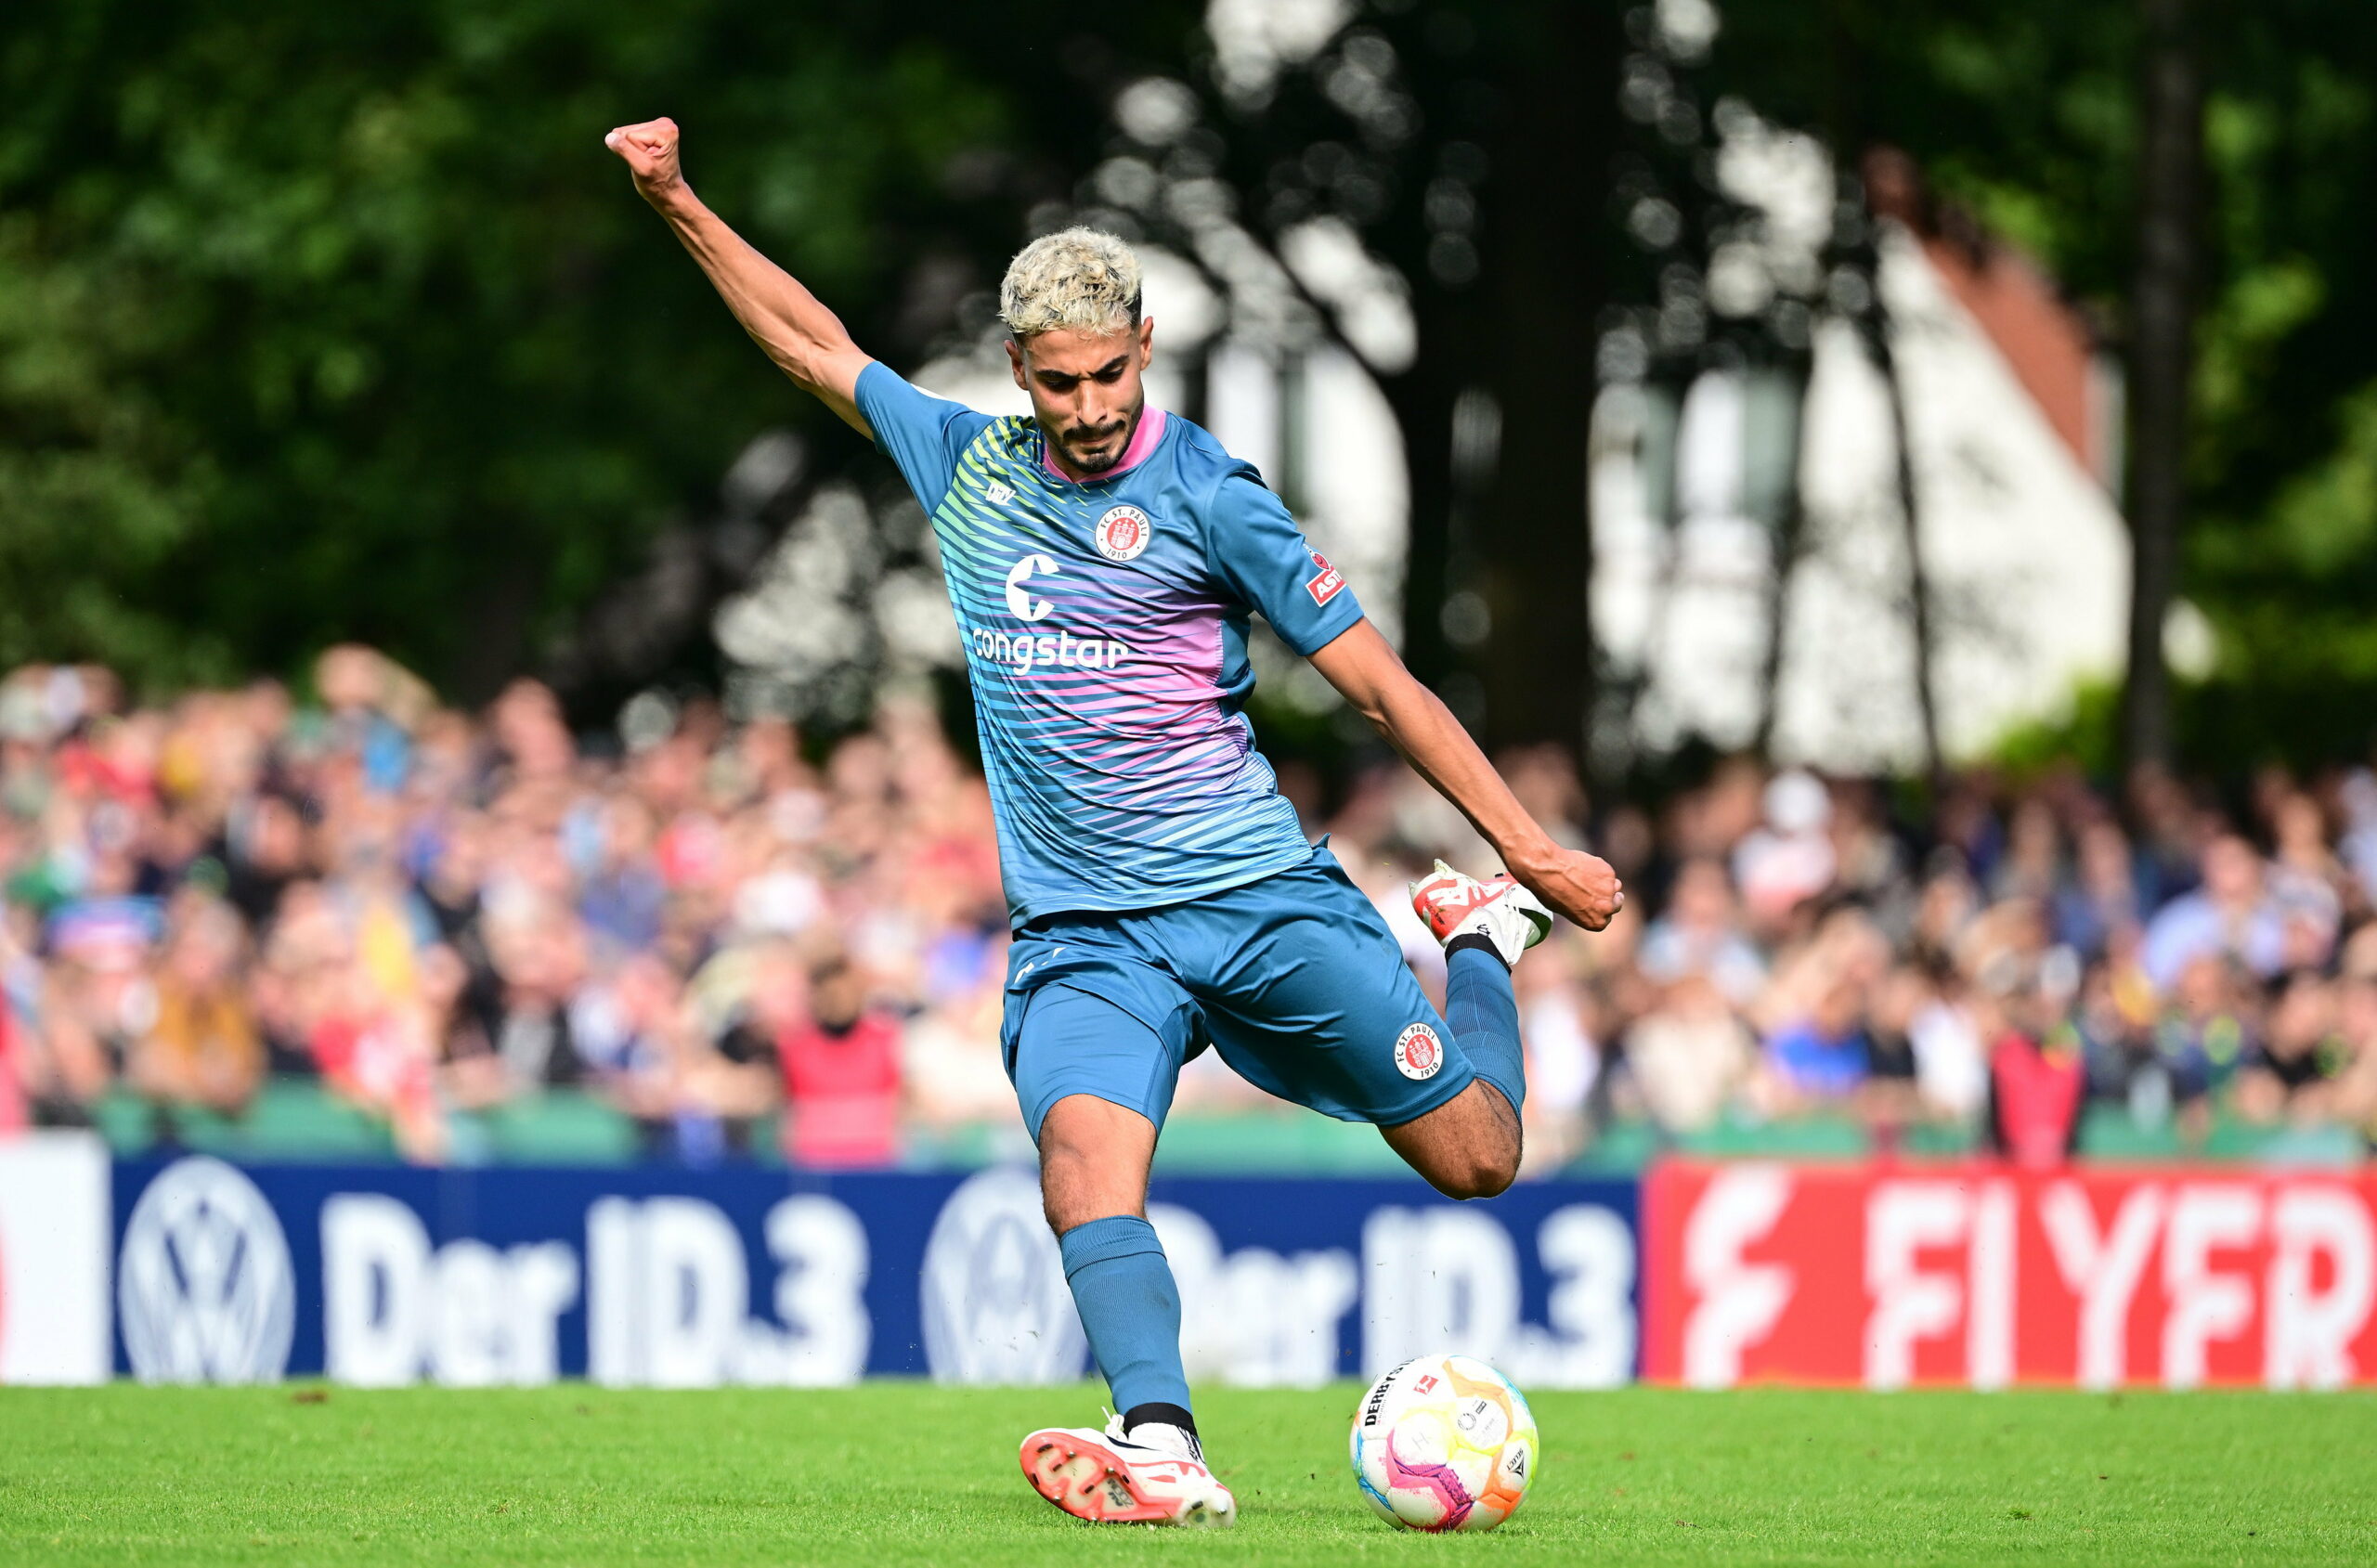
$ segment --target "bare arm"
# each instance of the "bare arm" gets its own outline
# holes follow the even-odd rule
[[[784,372],[864,435],[873,434],[854,403],[857,377],[872,359],[855,345],[840,320],[799,282],[740,237],[695,196],[682,175],[679,129],[671,119],[663,118],[610,131],[604,143],[629,164],[637,190],[663,217],[708,278],[739,323]]]
[[[1457,807],[1502,857],[1510,873],[1560,913],[1592,931],[1605,927],[1624,902],[1624,892],[1611,866],[1596,857],[1559,846],[1527,813],[1458,720],[1436,696],[1414,679],[1384,639],[1366,618],[1314,654],[1310,662],[1436,790]]]

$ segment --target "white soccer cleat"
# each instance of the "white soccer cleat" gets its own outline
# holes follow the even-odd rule
[[[1196,1440],[1181,1429],[1162,1423],[1141,1422],[1137,1439],[1123,1435],[1120,1415],[1105,1429],[1042,1429],[1024,1439],[1019,1457],[1025,1476],[1046,1499],[1070,1514],[1093,1523],[1120,1523],[1226,1528],[1235,1523],[1235,1498],[1204,1464]]]
[[[1438,859],[1430,875],[1409,885],[1414,910],[1441,944],[1472,932],[1487,936],[1506,965],[1514,965],[1521,953],[1548,936],[1553,920],[1548,909],[1528,890],[1506,875],[1481,881],[1456,871]]]

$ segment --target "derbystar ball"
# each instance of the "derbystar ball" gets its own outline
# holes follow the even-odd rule
[[[1534,1477],[1539,1447],[1535,1424],[1526,1402],[1516,1387],[1490,1366],[1469,1356],[1454,1354],[1414,1359],[1387,1373],[1367,1392],[1354,1415],[1350,1444],[1353,1471],[1363,1495],[1383,1517],[1401,1527],[1431,1532],[1493,1529],[1516,1510]]]

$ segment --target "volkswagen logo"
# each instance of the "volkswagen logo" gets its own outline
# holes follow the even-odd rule
[[[164,1168],[143,1191],[126,1224],[118,1265],[118,1307],[122,1334],[133,1372],[147,1382],[251,1382],[279,1380],[286,1369],[292,1339],[296,1288],[284,1230],[266,1199],[244,1173],[216,1159],[191,1156]]]
[[[992,1168],[970,1177],[957,1187],[942,1209],[928,1240],[920,1274],[925,1347],[932,1375],[938,1381],[974,1384],[1045,1384],[1073,1381],[1084,1375],[1087,1346],[1066,1281],[1060,1250],[1043,1215],[1038,1184],[1027,1171]]]

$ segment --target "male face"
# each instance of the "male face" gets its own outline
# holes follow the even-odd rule
[[[1095,333],[1061,328],[1007,343],[1015,381],[1031,395],[1035,416],[1059,467],[1076,479],[1091,479],[1114,468],[1126,449],[1144,408],[1143,371],[1151,357],[1152,319],[1142,319],[1136,331]]]
[[[2205,889],[2215,902],[2230,909],[2247,908],[2257,901],[2261,891],[2261,862],[2258,853],[2248,842],[2233,836],[2225,836],[2212,842],[2203,854],[2202,872]]]

